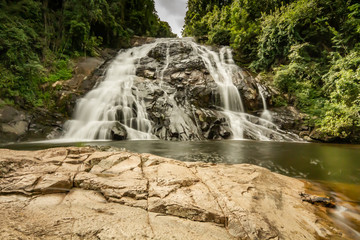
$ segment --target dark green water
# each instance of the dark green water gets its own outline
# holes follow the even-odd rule
[[[345,145],[305,143],[266,142],[254,141],[236,141],[232,140],[224,141],[179,142],[175,142],[155,140],[153,141],[117,141],[78,143],[29,143],[2,145],[0,147],[21,150],[34,150],[60,146],[72,146],[90,145],[111,146],[119,148],[125,148],[130,151],[141,153],[150,153],[165,157],[173,158],[184,161],[198,161],[233,164],[242,163],[248,163],[258,165],[288,176],[312,180],[316,180],[354,184],[360,184],[360,145]]]

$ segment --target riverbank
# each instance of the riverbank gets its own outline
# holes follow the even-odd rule
[[[0,221],[1,238],[38,238],[45,239],[54,238],[97,239],[119,238],[150,239],[168,239],[172,237],[176,239],[319,239],[344,239],[348,238],[332,222],[323,208],[303,201],[300,194],[306,192],[306,184],[302,181],[271,172],[261,167],[248,164],[238,164],[230,165],[194,162],[183,162],[147,154],[137,154],[123,151],[105,152],[86,147],[82,148],[65,147],[36,151],[15,151],[4,149],[0,150],[0,208],[4,216]]]

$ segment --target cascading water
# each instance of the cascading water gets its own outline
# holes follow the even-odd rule
[[[244,139],[244,134],[245,130],[248,138],[257,139],[265,141],[269,140],[276,135],[277,135],[279,139],[292,141],[292,137],[287,136],[274,124],[273,124],[268,116],[271,115],[266,108],[266,102],[263,101],[264,108],[264,112],[267,111],[267,112],[264,118],[266,120],[261,119],[257,120],[255,116],[244,113],[244,109],[240,94],[233,82],[233,77],[237,74],[239,74],[241,79],[244,78],[239,67],[234,63],[231,51],[228,47],[224,47],[221,49],[219,54],[203,46],[192,43],[193,48],[199,53],[215,82],[217,83],[222,101],[224,115],[226,115],[229,120],[230,126],[234,139]],[[265,100],[263,96],[261,91],[261,97]]]
[[[229,118],[230,126],[234,139],[243,139],[243,123],[244,119],[243,116],[238,114],[244,112],[244,109],[240,94],[233,82],[232,77],[234,73],[238,67],[234,64],[231,53],[231,50],[225,47],[220,50],[220,55],[214,52],[203,46],[200,46],[194,43],[192,45],[201,57],[214,80],[218,86],[220,94],[221,100],[224,110],[224,114]],[[226,60],[225,55],[228,55]]]
[[[259,84],[257,84],[257,85],[261,99],[262,99],[263,108],[263,112],[261,114],[261,118],[262,118],[270,122],[272,122],[272,118],[271,113],[267,108],[266,100],[264,92],[265,92],[264,88]]]
[[[63,138],[74,140],[114,139],[114,135],[129,139],[155,139],[153,138],[188,140],[209,138],[213,136],[211,131],[222,128],[219,122],[229,122],[221,124],[230,129],[232,138],[237,139],[249,138],[263,140],[294,140],[266,118],[262,119],[244,112],[243,102],[238,89],[234,84],[234,78],[242,80],[244,77],[240,68],[233,61],[231,50],[226,47],[220,49],[219,53],[215,52],[188,39],[159,39],[155,42],[120,52],[107,71],[105,79],[76,104],[74,119],[65,124],[65,134]],[[207,111],[194,105],[198,105],[188,99],[187,93],[206,79],[205,87],[210,85],[207,73],[216,85],[220,100],[217,110],[210,106]],[[194,66],[190,65],[185,70],[182,64],[191,56],[200,67],[200,60],[205,69],[201,70],[195,69],[198,74],[204,74],[197,83],[187,83],[191,89],[184,89],[183,80],[194,81]],[[149,68],[154,71],[150,78],[146,77],[139,77],[136,71],[145,65],[154,66]],[[225,120],[216,120],[211,126],[207,126],[200,114],[205,113],[211,120],[213,115],[224,116]],[[159,48],[164,53],[152,56],[151,52]],[[264,98],[261,88],[257,87],[260,93]],[[173,77],[174,73],[183,77]],[[267,111],[265,102],[263,111]],[[174,55],[182,57],[175,59]],[[225,132],[222,136],[228,136]]]
[[[75,111],[74,120],[67,121],[65,125],[66,132],[64,138],[72,139],[76,140],[111,139],[112,128],[120,127],[124,127],[128,134],[128,138],[133,139],[151,139],[155,138],[151,133],[151,125],[143,102],[138,96],[136,86],[133,85],[136,69],[136,65],[138,58],[146,55],[156,44],[149,44],[136,48],[121,52],[118,55],[107,71],[105,80],[78,102]]]

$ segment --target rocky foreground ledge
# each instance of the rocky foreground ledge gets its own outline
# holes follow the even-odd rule
[[[221,165],[183,162],[147,154],[138,154],[126,152],[110,152],[98,151],[92,148],[57,148],[39,151],[24,151],[0,150],[0,239],[207,239],[342,239],[347,237],[332,225],[331,220],[314,213],[319,212],[319,208],[301,200],[299,194],[305,191],[303,181],[273,173],[266,169],[249,164]]]

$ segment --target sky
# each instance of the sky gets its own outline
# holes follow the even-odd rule
[[[186,11],[187,0],[155,0],[155,7],[159,16],[162,21],[164,21],[168,22],[172,29],[172,32],[176,34],[180,37],[181,37],[181,31],[184,24],[184,20]]]

